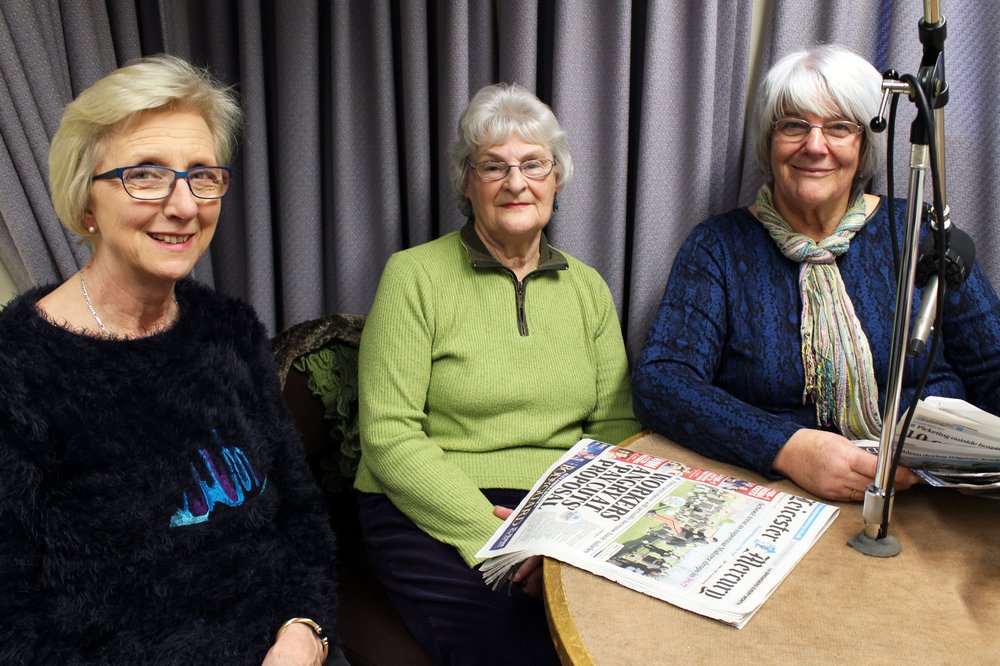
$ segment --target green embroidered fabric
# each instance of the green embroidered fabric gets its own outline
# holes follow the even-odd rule
[[[322,487],[327,493],[351,489],[360,456],[360,442],[358,426],[357,371],[359,343],[366,317],[362,315],[344,314],[333,314],[296,324],[278,334],[272,341],[280,380],[283,386],[289,369],[293,366],[306,375],[309,389],[323,403],[326,420],[330,423],[331,448],[320,462]]]
[[[293,366],[307,375],[309,390],[321,400],[324,406],[324,418],[331,424],[330,435],[334,448],[321,462],[323,490],[336,492],[350,488],[356,472],[361,453],[358,423],[358,396],[357,377],[358,351],[355,347],[338,343],[333,344],[304,355],[293,361]]]

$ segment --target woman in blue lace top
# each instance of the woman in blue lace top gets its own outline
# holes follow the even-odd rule
[[[878,438],[888,368],[896,287],[886,198],[865,193],[864,188],[879,167],[883,145],[866,123],[877,114],[882,77],[868,62],[843,47],[829,45],[791,54],[777,62],[764,79],[758,116],[757,159],[767,179],[753,204],[712,218],[697,226],[679,250],[658,312],[633,375],[635,414],[644,425],[702,454],[774,477],[786,476],[811,493],[830,500],[859,500],[875,474],[876,458],[853,445],[851,439]],[[1000,302],[977,264],[961,289],[946,294],[943,339],[924,394],[963,398],[996,414],[1000,407]],[[922,356],[907,361],[902,404],[910,402],[928,350]],[[903,467],[896,475],[896,489],[908,488],[917,478]],[[906,202],[897,202],[901,237]]]

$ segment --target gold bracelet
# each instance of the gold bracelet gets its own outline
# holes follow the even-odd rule
[[[325,662],[328,656],[329,648],[329,642],[321,627],[314,620],[307,618],[293,617],[285,622],[278,630],[275,636],[276,642],[287,628],[293,624],[300,623],[307,625],[313,632],[317,639],[321,642],[322,648],[322,658],[321,662]]]

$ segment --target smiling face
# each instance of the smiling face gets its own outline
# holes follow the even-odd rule
[[[194,197],[186,181],[178,180],[169,196],[163,200],[143,201],[132,198],[125,190],[119,179],[93,181],[91,188],[91,198],[84,215],[84,225],[97,227],[92,263],[121,281],[153,287],[175,282],[188,275],[211,242],[221,208],[221,200],[203,200]],[[155,111],[142,114],[124,129],[113,133],[105,140],[103,158],[98,162],[95,174],[125,166],[154,165],[184,172],[192,167],[216,165],[213,137],[204,119],[198,114],[185,111]]]
[[[471,203],[477,231],[495,244],[501,246],[519,245],[537,238],[551,218],[554,197],[559,187],[555,168],[545,178],[538,180],[526,178],[518,168],[511,168],[506,177],[500,180],[488,182],[482,180],[471,170],[467,177],[465,193]],[[498,161],[510,164],[519,164],[528,160],[541,158],[552,159],[552,152],[543,146],[526,142],[517,137],[511,137],[506,142],[481,149],[471,156],[469,161],[474,164],[484,161]]]
[[[846,142],[831,144],[820,129],[813,128],[802,140],[791,141],[774,132],[772,136],[770,159],[774,182],[774,197],[779,209],[799,211],[808,217],[815,216],[840,218],[846,210],[859,164],[862,141],[861,135],[852,135]],[[806,113],[788,113],[787,116],[804,119],[814,126],[844,118],[840,117],[827,117]]]

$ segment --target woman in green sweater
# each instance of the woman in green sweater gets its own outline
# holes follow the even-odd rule
[[[542,573],[537,560],[526,562],[514,577],[512,589],[496,593],[483,584],[475,554],[544,471],[582,436],[615,443],[639,430],[632,414],[626,353],[611,293],[597,271],[548,245],[543,230],[557,207],[556,195],[572,178],[572,163],[563,132],[549,107],[520,86],[500,84],[480,89],[462,115],[452,157],[452,179],[468,222],[462,230],[392,256],[385,267],[361,343],[359,381],[362,456],[356,480],[363,537],[379,577],[411,631],[436,663],[463,664],[557,663],[539,597]]]

